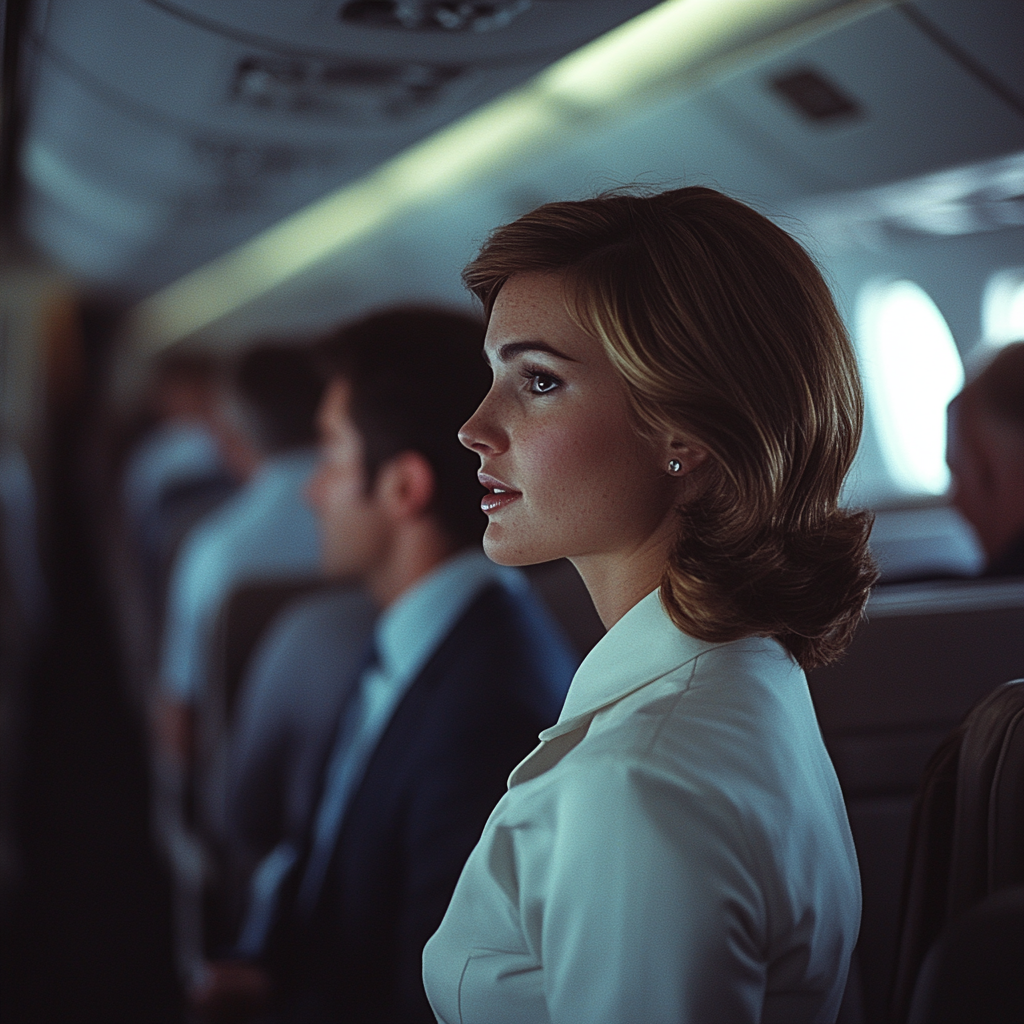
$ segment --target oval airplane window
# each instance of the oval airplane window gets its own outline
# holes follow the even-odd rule
[[[945,458],[946,428],[946,406],[964,384],[963,365],[947,323],[929,295],[917,284],[907,279],[866,285],[859,298],[857,316],[857,335],[868,406],[877,425],[884,456],[895,483],[911,494],[942,494],[950,483]]]
[[[1011,342],[1024,340],[1024,267],[997,272],[989,281],[985,290],[982,307],[982,327],[983,341],[987,346],[1000,347]]]

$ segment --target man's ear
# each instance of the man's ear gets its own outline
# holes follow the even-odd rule
[[[395,521],[408,521],[423,515],[431,505],[436,491],[436,478],[430,463],[421,453],[414,451],[405,451],[390,459],[378,474],[377,487],[378,495]]]

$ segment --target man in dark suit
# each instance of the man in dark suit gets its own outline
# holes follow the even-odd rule
[[[250,909],[238,949],[246,960],[213,965],[195,1003],[211,1019],[237,1019],[246,999],[255,1010],[264,996],[273,1019],[303,1021],[433,1021],[419,975],[422,947],[439,924],[461,870],[513,767],[535,746],[538,731],[555,721],[576,661],[522,578],[487,561],[479,548],[484,525],[474,457],[457,443],[457,431],[485,393],[488,381],[480,354],[482,328],[462,314],[408,308],[370,317],[337,333],[322,346],[330,380],[320,412],[321,458],[308,492],[320,519],[324,563],[331,575],[363,583],[381,610],[372,644],[340,717],[314,813],[303,835],[277,849],[257,873]]]

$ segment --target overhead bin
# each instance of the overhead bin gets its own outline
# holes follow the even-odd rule
[[[830,186],[822,191],[864,188],[944,168],[998,156],[1024,148],[1024,100],[1018,109],[981,77],[975,65],[967,66],[897,8],[884,9],[789,50],[718,85],[710,94],[736,125],[743,125],[744,135],[770,157],[800,163]],[[1021,18],[1018,4],[985,4],[992,16],[989,32],[976,34],[977,64],[989,59],[982,40],[992,34],[1013,32]],[[814,104],[813,77],[818,79],[822,93],[833,93],[834,104]],[[793,85],[797,76],[810,76],[803,106]],[[1003,69],[1001,53],[993,50],[991,80],[995,80]],[[984,21],[972,10],[973,21]]]

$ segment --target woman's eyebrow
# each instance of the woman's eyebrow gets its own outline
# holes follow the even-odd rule
[[[500,346],[497,353],[500,362],[505,363],[526,352],[544,352],[569,362],[577,362],[579,361],[561,352],[545,342],[538,340],[529,340],[531,341],[510,342]]]

